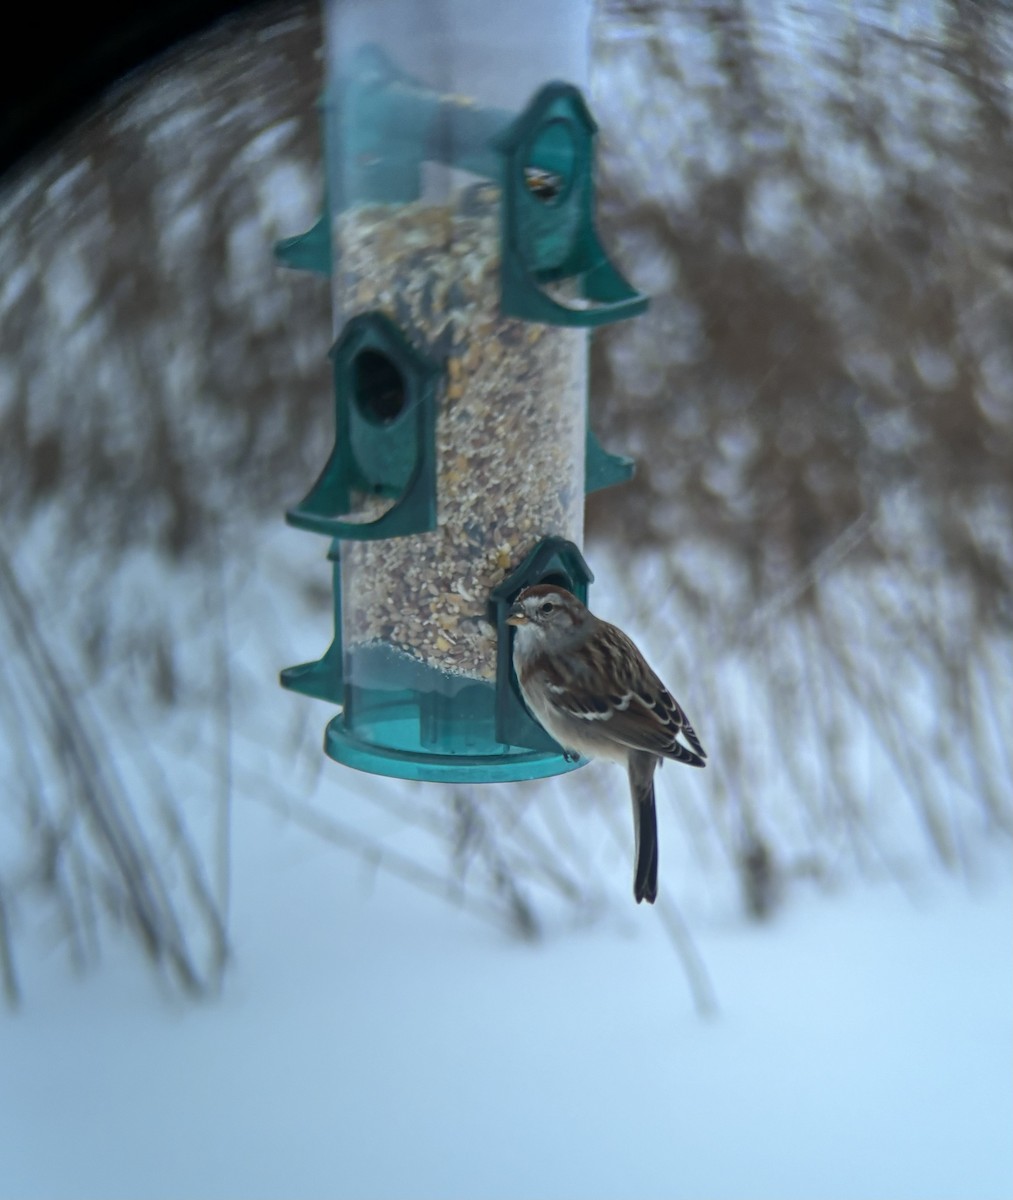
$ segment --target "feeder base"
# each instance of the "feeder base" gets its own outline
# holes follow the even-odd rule
[[[373,774],[422,781],[460,783],[512,782],[550,777],[575,770],[587,763],[586,759],[570,761],[561,754],[504,746],[497,755],[442,754],[404,750],[366,742],[347,729],[343,715],[338,715],[327,725],[324,742],[325,754],[341,764]],[[404,741],[409,741],[417,727],[417,722],[404,718]],[[393,741],[397,730],[390,730]]]

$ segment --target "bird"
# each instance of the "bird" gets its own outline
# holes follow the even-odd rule
[[[654,904],[658,891],[658,843],[654,780],[655,769],[667,758],[694,767],[706,766],[706,752],[689,718],[624,631],[594,615],[573,593],[555,584],[540,584],[520,590],[505,619],[514,629],[512,660],[523,700],[537,722],[558,742],[568,755],[611,760],[626,767],[631,792],[635,842],[634,898]]]

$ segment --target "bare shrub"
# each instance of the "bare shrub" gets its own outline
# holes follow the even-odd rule
[[[710,0],[672,6],[624,1],[605,6],[596,24],[601,226],[628,275],[655,298],[647,316],[595,335],[592,360],[593,422],[606,443],[639,459],[634,483],[592,497],[588,521],[605,615],[635,630],[695,717],[714,764],[697,786],[679,784],[678,821],[695,855],[719,852],[753,916],[768,917],[797,878],[829,878],[853,865],[903,875],[914,827],[943,864],[971,869],[976,839],[1011,830],[1010,678],[1013,301],[1009,65],[1013,18],[1002,6],[895,4],[889,14],[825,5],[800,22],[792,5]],[[611,865],[578,829],[595,813],[617,841],[626,837],[598,780],[470,791],[357,780],[355,819],[307,798],[320,784],[319,707],[270,732],[272,768],[255,773],[233,752],[242,698],[274,686],[269,668],[250,680],[235,659],[244,589],[277,576],[325,636],[330,591],[320,545],[309,567],[270,553],[264,530],[315,478],[331,441],[327,283],[276,268],[271,243],[311,225],[320,203],[318,6],[252,9],[128,82],[60,144],[4,181],[0,197],[0,492],[4,507],[5,807],[8,852],[0,862],[0,983],[11,1002],[19,995],[15,938],[32,896],[47,894],[76,961],[93,959],[105,911],[124,915],[148,951],[188,990],[212,987],[225,961],[230,797],[259,800],[374,865],[530,937],[558,910],[585,915],[601,908]],[[705,1009],[710,993],[671,901],[665,917]],[[119,719],[143,703],[160,716],[142,731]],[[199,713],[168,751],[158,727]],[[166,591],[164,562],[189,586]]]

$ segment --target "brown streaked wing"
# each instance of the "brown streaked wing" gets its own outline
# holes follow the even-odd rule
[[[543,655],[530,665],[533,671],[543,674],[558,707],[575,718],[595,721],[604,733],[623,745],[663,755],[691,765],[703,766],[706,753],[684,712],[629,638],[615,626],[603,621],[599,623],[597,646],[604,658],[595,677],[581,679],[579,689],[568,685],[556,664]],[[688,750],[677,741],[681,733],[694,749]],[[628,708],[618,707],[626,700]]]

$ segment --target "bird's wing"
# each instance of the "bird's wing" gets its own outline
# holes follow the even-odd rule
[[[662,684],[656,693],[628,692],[622,697],[609,697],[614,703],[613,714],[608,723],[610,737],[632,748],[652,751],[689,765],[704,766],[706,754],[696,733],[681,707]],[[680,741],[680,734],[690,746],[688,747]]]
[[[593,679],[577,676],[577,684],[567,686],[561,671],[547,670],[545,681],[556,705],[574,719],[600,723],[602,733],[624,745],[675,759],[688,765],[703,766],[707,755],[685,712],[648,665],[633,642],[618,628],[602,622],[604,636],[599,643],[605,655],[600,674]],[[688,744],[688,748],[679,741],[680,735]],[[575,678],[571,668],[566,677]]]

